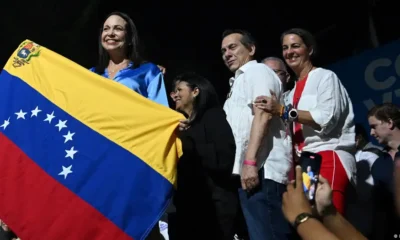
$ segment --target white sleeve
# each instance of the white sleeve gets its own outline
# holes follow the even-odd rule
[[[325,134],[329,133],[333,129],[334,129],[340,119],[343,112],[345,108],[346,101],[341,93],[340,82],[337,76],[332,72],[328,73],[321,80],[317,88],[317,104],[314,108],[309,110],[310,113],[313,119],[321,128],[321,130],[315,131],[321,134]]]
[[[282,98],[281,97],[281,83],[279,79],[274,72],[263,65],[253,67],[244,73],[244,90],[246,101],[248,108],[244,108],[242,112],[238,117],[240,122],[239,128],[236,134],[235,138],[237,146],[237,152],[236,157],[240,159],[241,163],[244,159],[247,151],[249,141],[252,123],[254,116],[252,109],[252,105],[256,97],[263,95],[266,96],[270,96],[270,90],[274,91],[278,99]]]
[[[270,96],[270,90],[274,91],[279,101],[281,98],[282,92],[282,85],[279,79],[274,72],[263,65],[258,65],[250,69],[253,71],[248,71],[244,73],[244,77],[246,89],[247,104],[252,104],[257,97],[262,95],[266,96]]]

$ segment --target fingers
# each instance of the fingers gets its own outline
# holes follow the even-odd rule
[[[262,103],[257,103],[253,105],[255,106],[255,107],[259,109],[263,109],[263,110],[267,109],[266,104]]]
[[[241,181],[241,185],[243,190],[247,190],[247,187],[245,182],[242,178]]]
[[[287,185],[287,192],[291,192],[292,191],[295,189],[295,180],[291,180]]]
[[[323,184],[328,184],[329,186],[329,184],[328,180],[323,177],[322,178],[322,174],[321,176],[320,174],[318,178],[320,183]]]
[[[252,178],[247,181],[247,187],[250,191],[251,190],[257,187],[259,183],[259,181],[257,177],[253,178]]]
[[[295,169],[296,173],[296,188],[301,189],[299,190],[303,191],[302,188],[303,179],[302,178],[302,170],[300,166],[298,164]]]
[[[268,97],[266,96],[260,96],[256,97],[256,98],[254,102],[255,103],[262,103],[262,102],[266,103],[268,101]]]
[[[189,121],[186,119],[182,120],[179,120],[179,124],[178,127],[180,131],[186,130],[190,127],[189,125]]]
[[[252,178],[242,178],[241,181],[242,189],[248,191],[250,191],[255,188],[259,185],[259,179],[256,177]]]

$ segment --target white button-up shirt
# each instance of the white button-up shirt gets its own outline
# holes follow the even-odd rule
[[[279,99],[281,99],[282,91],[282,85],[280,80],[274,72],[264,64],[258,63],[255,61],[250,61],[235,72],[235,77],[230,79],[231,90],[229,96],[224,105],[224,109],[227,115],[227,119],[232,129],[235,138],[236,146],[236,153],[233,174],[241,174],[241,170],[249,142],[251,128],[254,116],[252,109],[252,105],[257,96],[270,96],[270,90],[274,91]],[[283,121],[278,117],[273,117],[269,122],[269,126],[263,139],[262,144],[257,154],[257,163],[259,168],[264,167],[264,177],[280,183],[286,183],[288,179],[288,173],[290,169],[292,160],[291,153],[291,142],[290,137],[286,133]]]
[[[317,152],[328,150],[334,150],[338,155],[350,180],[355,184],[356,162],[354,157],[355,149],[355,131],[353,105],[346,90],[335,73],[329,70],[321,68],[316,68],[309,73],[304,89],[297,108],[299,110],[309,111],[313,119],[321,128],[321,130],[316,130],[309,126],[303,124],[303,136],[305,140],[302,151]],[[288,95],[291,104],[293,104],[293,97],[296,87]]]

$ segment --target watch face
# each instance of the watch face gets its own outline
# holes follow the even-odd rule
[[[301,223],[305,221],[309,218],[310,215],[307,213],[303,213],[299,215],[298,216],[296,220],[297,222]]]
[[[289,117],[292,118],[297,118],[297,114],[298,116],[297,111],[293,110],[292,110],[289,112]]]

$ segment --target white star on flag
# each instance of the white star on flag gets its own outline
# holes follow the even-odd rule
[[[32,115],[31,113],[31,117],[36,116],[37,117],[39,112],[43,111],[39,109],[37,105],[35,109],[31,111]]]
[[[26,116],[27,112],[23,112],[22,109],[18,112],[14,114],[18,115],[17,116],[17,120],[18,119],[20,118],[25,119],[25,114]]]
[[[4,120],[4,122],[0,127],[1,127],[5,130],[8,125],[10,124],[10,120],[9,122],[10,118],[7,119],[9,120]]]
[[[59,128],[58,129],[60,132],[62,128],[66,128],[68,126],[66,124],[67,120],[63,121],[59,120],[58,124],[54,125]]]
[[[54,110],[51,114],[47,114],[46,113],[47,117],[44,121],[48,121],[50,124],[52,120],[55,116],[54,115]]]
[[[68,175],[68,174],[73,173],[72,169],[71,171],[72,165],[71,165],[67,167],[62,166],[62,170],[63,169],[58,175],[63,175],[64,177],[64,179],[66,179]]]
[[[71,147],[71,149],[69,150],[65,150],[67,154],[66,154],[65,158],[71,157],[69,158],[74,159],[74,156],[78,151],[73,148],[75,147]]]
[[[69,142],[67,141],[72,141],[73,140],[72,137],[76,134],[74,133],[70,133],[72,132],[68,131],[67,135],[63,135],[63,136],[65,139],[64,143]]]

